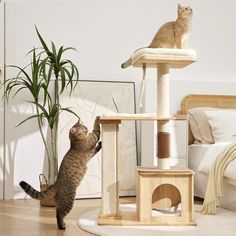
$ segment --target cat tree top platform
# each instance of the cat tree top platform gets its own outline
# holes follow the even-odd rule
[[[164,120],[162,121],[169,120],[183,120],[187,119],[187,116],[185,115],[177,115],[166,117],[161,117],[156,115],[158,114],[154,113],[148,113],[136,114],[118,113],[120,114],[102,115],[100,118],[100,123],[113,123],[120,122],[123,120],[160,120],[158,121]]]
[[[131,60],[131,65],[135,67],[142,67],[144,63],[145,65],[146,63],[146,67],[157,67],[157,64],[162,64],[164,63],[169,64],[170,69],[171,68],[182,68],[187,66],[196,61],[196,52],[192,49],[181,49],[161,48],[141,48],[143,49],[139,49],[132,54],[130,58]]]

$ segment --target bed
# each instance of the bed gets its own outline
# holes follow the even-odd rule
[[[194,195],[201,198],[204,198],[208,179],[208,173],[211,165],[219,153],[230,143],[236,140],[236,96],[214,95],[187,95],[181,102],[180,114],[187,114],[189,123],[189,135],[188,158],[188,162],[189,168],[195,171],[194,184]],[[236,211],[236,160],[233,160],[228,166],[225,171],[223,189],[223,194],[220,202],[220,206],[231,210]]]

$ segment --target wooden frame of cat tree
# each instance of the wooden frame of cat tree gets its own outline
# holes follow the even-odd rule
[[[187,66],[196,60],[196,55],[193,50],[173,49],[142,49],[135,52],[131,58],[133,67],[153,67],[157,68],[158,73],[157,78],[157,115],[143,114],[121,114],[109,116],[102,116],[100,120],[102,128],[102,140],[103,144],[102,153],[102,206],[101,213],[98,220],[98,224],[105,225],[196,225],[193,219],[193,172],[188,169],[183,169],[169,168],[168,159],[169,152],[168,141],[169,135],[167,123],[173,119],[186,119],[186,116],[170,116],[169,107],[169,68],[182,68]],[[160,157],[158,155],[158,167],[145,168],[137,167],[136,196],[136,212],[120,212],[119,205],[119,178],[118,173],[119,149],[118,145],[119,129],[119,125],[123,120],[157,120],[158,134],[158,153],[165,153]],[[151,214],[152,207],[161,209],[179,204],[181,201],[181,212],[180,216],[159,216],[153,217]],[[162,151],[162,145],[168,150]]]

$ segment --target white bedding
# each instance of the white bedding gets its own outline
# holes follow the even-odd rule
[[[188,162],[189,164],[189,168],[194,170],[196,172],[203,173],[201,174],[208,175],[211,166],[217,157],[220,152],[223,151],[230,142],[220,142],[222,143],[208,144],[194,144],[189,146],[189,158]],[[227,182],[231,180],[231,183],[236,185],[236,160],[233,160],[228,166],[225,171],[224,175]]]
[[[211,164],[216,158],[218,153],[226,147],[227,143],[217,143],[213,144],[193,144],[189,146],[188,164],[190,169],[194,170],[195,174],[194,179],[194,195],[199,197],[204,198],[207,185],[209,169]],[[223,189],[223,195],[221,200],[220,205],[225,208],[236,211],[236,161],[232,161],[226,169],[225,174]]]
[[[211,145],[212,144],[193,144],[189,146],[188,151],[188,165],[190,169],[194,170],[195,174],[194,179],[194,195],[198,197],[204,198],[205,193],[207,184],[207,176],[202,173],[201,174],[198,170],[200,164],[204,157],[204,156]]]
[[[230,143],[231,142],[219,142],[221,143],[216,143],[209,146],[198,168],[198,171],[201,173],[208,175],[209,171],[210,168],[216,159],[219,153],[223,151]],[[231,180],[231,182],[236,182],[236,159],[230,163],[227,167],[223,176],[227,178],[226,180],[227,182],[230,178]]]

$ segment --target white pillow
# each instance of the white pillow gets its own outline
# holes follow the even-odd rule
[[[211,110],[205,111],[205,113],[208,118],[209,123],[212,129],[212,132],[215,142],[228,141],[235,141],[236,139],[236,110],[224,109],[220,110]]]

